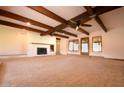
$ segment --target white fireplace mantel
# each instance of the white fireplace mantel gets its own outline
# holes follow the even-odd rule
[[[53,44],[40,43],[30,43],[28,47],[28,56],[44,56],[51,55],[55,55],[55,51],[53,52],[50,51],[50,45],[51,45]],[[37,48],[47,48],[47,54],[37,55]],[[54,48],[54,50],[55,50],[55,49]]]

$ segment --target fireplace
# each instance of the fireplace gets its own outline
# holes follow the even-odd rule
[[[47,48],[37,48],[37,55],[47,54]]]

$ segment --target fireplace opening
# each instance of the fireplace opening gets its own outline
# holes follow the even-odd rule
[[[37,55],[47,54],[47,48],[37,48]]]

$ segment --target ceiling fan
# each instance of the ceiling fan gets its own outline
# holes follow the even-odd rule
[[[80,20],[76,21],[74,21],[70,20],[70,22],[74,24],[76,27],[76,32],[81,26],[90,27],[93,25],[87,24],[81,24],[81,21]]]

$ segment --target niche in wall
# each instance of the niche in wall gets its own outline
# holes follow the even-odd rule
[[[54,52],[54,45],[50,45],[50,51],[53,52]]]

